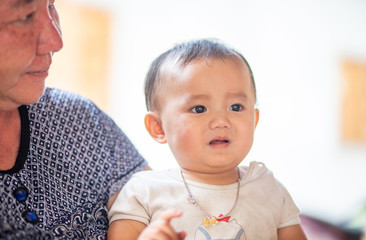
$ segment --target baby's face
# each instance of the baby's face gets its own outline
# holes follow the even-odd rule
[[[164,93],[159,96],[161,109],[159,114],[161,119],[166,139],[177,161],[183,169],[208,173],[216,173],[233,169],[246,157],[252,145],[254,132],[258,119],[258,112],[255,108],[255,97],[249,71],[246,65],[238,59],[231,58],[223,60],[202,60],[192,63],[175,72],[166,83]]]

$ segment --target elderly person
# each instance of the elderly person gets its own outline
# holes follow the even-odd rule
[[[63,45],[58,15],[53,0],[1,0],[0,5],[0,239],[104,239],[108,225],[107,214],[107,205],[111,203],[116,193],[133,173],[147,168],[147,164],[124,134],[109,117],[88,100],[77,95],[55,89],[45,88],[45,82],[52,60],[52,55],[61,49]]]

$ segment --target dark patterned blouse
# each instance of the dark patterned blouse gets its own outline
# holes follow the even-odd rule
[[[146,167],[146,163],[125,135],[108,116],[99,109],[90,101],[77,95],[59,90],[47,88],[43,96],[36,104],[18,107],[22,125],[20,148],[15,166],[11,169],[6,171],[0,171],[0,239],[104,239],[108,225],[106,205],[109,198],[121,188],[134,172],[142,170]]]

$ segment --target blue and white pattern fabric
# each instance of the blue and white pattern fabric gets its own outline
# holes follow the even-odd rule
[[[124,185],[133,173],[144,169],[148,165],[124,134],[112,120],[90,101],[77,95],[60,90],[47,88],[41,99],[35,104],[18,108],[22,122],[21,140],[18,157],[14,167],[6,171],[0,171],[0,239],[104,239],[108,226],[107,211],[106,206],[108,199]],[[23,205],[13,195],[14,190],[24,185],[29,191],[29,195]],[[27,223],[21,215],[27,208],[37,213],[39,220],[37,224]]]

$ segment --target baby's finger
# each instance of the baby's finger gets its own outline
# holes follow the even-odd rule
[[[184,239],[184,235],[181,234],[183,233],[177,233],[171,225],[170,222],[173,218],[180,217],[182,214],[182,212],[174,209],[169,209],[164,211],[160,214],[156,220],[152,221],[148,227],[143,231],[138,239],[141,240],[150,240],[154,239],[159,240],[180,240]]]
[[[168,221],[166,222],[170,222],[173,218],[176,218],[182,216],[182,212],[178,210],[174,209],[168,209],[161,213],[159,217],[158,218],[158,219]]]
[[[186,232],[182,231],[178,233],[179,240],[184,240],[186,236]]]
[[[139,240],[180,240],[184,239],[184,237],[182,238],[180,233],[175,232],[175,231],[168,221],[164,219],[157,219],[157,220],[153,222],[143,231],[138,239]]]
[[[174,229],[170,223],[170,221],[174,218],[182,216],[182,212],[178,210],[174,209],[169,209],[164,211],[159,215],[157,221],[153,222],[152,225],[155,223],[160,231],[160,233],[164,235],[165,236],[160,239],[180,240],[184,239],[184,235],[182,239],[181,233],[177,233]]]

